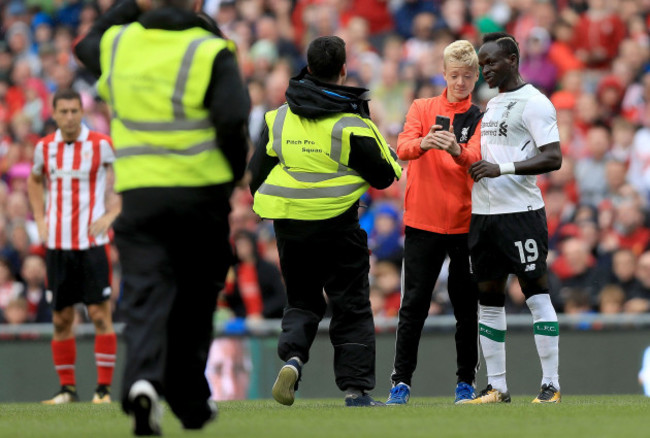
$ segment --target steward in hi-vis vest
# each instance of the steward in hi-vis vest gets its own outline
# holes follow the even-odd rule
[[[262,218],[316,220],[333,218],[343,213],[356,203],[370,185],[359,172],[350,166],[352,150],[351,143],[357,139],[366,144],[377,160],[383,159],[394,171],[385,178],[400,177],[401,169],[391,154],[391,150],[364,109],[368,101],[345,101],[351,99],[342,95],[333,97],[335,101],[340,99],[340,113],[331,114],[326,111],[325,101],[322,118],[308,118],[309,110],[303,112],[301,93],[309,96],[310,84],[299,76],[295,81],[298,86],[294,89],[290,88],[287,95],[288,103],[273,111],[268,112],[265,117],[268,130],[268,140],[265,153],[279,161],[256,191],[254,209]],[[295,98],[290,94],[297,90]],[[360,110],[352,112],[356,105]]]
[[[222,50],[234,51],[234,45],[204,29],[195,27],[181,30],[148,30],[141,24],[136,22],[109,28],[101,38],[100,61],[102,74],[97,83],[98,94],[112,107],[111,127],[117,159],[116,166],[116,191],[122,191],[135,188],[176,186],[191,187],[233,182],[233,174],[229,164],[216,142],[217,131],[210,119],[209,109],[203,103],[211,79],[206,70]],[[154,81],[149,71],[156,71],[158,75],[172,79],[168,81]]]
[[[209,402],[210,390],[204,373],[212,332],[212,316],[217,298],[233,258],[229,240],[229,200],[235,183],[243,177],[249,141],[246,130],[250,101],[240,75],[233,44],[225,39],[213,21],[200,13],[201,0],[122,0],[100,17],[74,50],[88,70],[100,77],[97,85],[99,94],[111,107],[111,133],[117,159],[115,163],[115,189],[123,195],[123,209],[115,224],[115,237],[120,256],[124,288],[121,305],[126,322],[127,355],[122,392],[123,410],[135,418],[135,435],[161,435],[160,396],[164,396],[185,429],[199,429],[216,416],[216,406]]]
[[[251,190],[254,195],[254,209],[262,218],[274,220],[281,266],[287,289],[288,306],[284,314],[278,348],[279,356],[285,363],[273,388],[273,396],[279,403],[290,405],[318,327],[326,309],[324,289],[333,308],[330,336],[335,350],[334,367],[337,385],[346,395],[346,406],[374,406],[379,405],[366,392],[375,386],[375,349],[374,326],[369,300],[367,234],[360,228],[358,217],[359,198],[371,186],[380,189],[387,187],[402,174],[396,156],[369,117],[367,89],[342,86],[346,77],[345,44],[339,37],[318,37],[308,48],[308,66],[296,77],[292,79],[286,92],[287,103],[266,114],[266,125],[249,166],[252,175]]]

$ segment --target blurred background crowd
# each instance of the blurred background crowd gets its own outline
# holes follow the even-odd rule
[[[439,95],[445,87],[442,71],[442,50],[452,41],[465,38],[479,47],[482,34],[495,31],[509,31],[519,42],[521,54],[520,69],[524,78],[547,94],[556,107],[564,159],[561,170],[539,177],[548,216],[552,297],[558,311],[566,313],[650,313],[650,88],[650,0],[205,0],[204,10],[237,45],[240,66],[252,99],[249,128],[253,145],[259,137],[265,112],[282,104],[288,82],[305,64],[305,47],[314,37],[335,34],[347,41],[349,84],[371,89],[371,115],[393,148],[412,100]],[[110,112],[94,91],[94,79],[72,54],[73,44],[115,0],[0,0],[1,22],[0,65],[0,323],[50,322],[42,247],[29,207],[25,187],[37,139],[56,128],[50,118],[52,93],[61,88],[73,88],[81,93],[85,112],[84,123],[91,129],[109,134]],[[285,301],[272,225],[261,221],[251,209],[252,197],[247,189],[237,188],[232,199],[232,241],[237,257],[219,301],[219,318],[240,321],[280,317]],[[394,317],[399,309],[403,226],[401,222],[405,177],[385,191],[370,190],[361,200],[360,217],[371,247],[371,299],[375,316]],[[432,315],[450,313],[444,267],[429,310]],[[508,312],[528,312],[515,277],[508,285]],[[119,321],[120,270],[118,253],[112,248],[115,318]],[[494,93],[480,79],[472,97],[482,109]]]

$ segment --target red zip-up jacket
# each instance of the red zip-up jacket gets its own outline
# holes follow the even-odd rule
[[[397,154],[401,160],[408,161],[405,201],[404,225],[419,229],[442,234],[457,234],[468,233],[471,215],[471,191],[473,182],[468,173],[469,165],[481,159],[480,142],[480,123],[482,114],[479,108],[471,103],[471,95],[463,101],[451,103],[447,99],[447,89],[441,95],[433,98],[418,99],[413,102],[407,114],[403,132],[398,135]],[[427,135],[437,115],[444,115],[451,119],[457,141],[461,147],[461,155],[455,158],[445,151],[439,150],[423,151],[420,146],[422,138]]]

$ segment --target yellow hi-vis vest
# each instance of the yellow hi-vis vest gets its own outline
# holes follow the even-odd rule
[[[116,176],[115,189],[119,192],[130,189],[150,187],[194,187],[225,183],[234,180],[231,167],[216,143],[216,130],[203,103],[210,79],[214,59],[220,51],[226,49],[234,51],[234,45],[201,28],[173,31],[158,29],[146,29],[136,22],[127,25],[113,26],[102,35],[100,50],[100,61],[102,74],[97,84],[98,94],[110,104],[112,111],[111,134],[117,157],[114,167]]]
[[[266,147],[268,156],[277,156],[280,163],[273,168],[254,196],[253,210],[263,218],[276,219],[319,220],[336,217],[350,208],[368,188],[369,184],[355,171],[347,166],[350,152],[350,135],[375,138],[384,159],[391,164],[397,177],[401,177],[401,169],[391,156],[388,145],[372,121],[350,112],[317,119],[302,118],[292,113],[286,104],[277,109],[266,113],[265,117],[269,132],[269,140]]]

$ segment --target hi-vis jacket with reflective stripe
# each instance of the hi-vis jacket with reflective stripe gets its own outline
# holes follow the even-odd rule
[[[112,107],[111,133],[117,157],[115,165],[116,178],[115,189],[119,192],[131,189],[149,187],[194,187],[226,183],[233,180],[231,168],[216,144],[216,130],[203,103],[210,78],[209,71],[218,53],[224,49],[234,51],[232,43],[217,37],[206,30],[196,27],[183,30],[145,29],[138,21],[124,26],[111,26],[101,38],[100,60],[102,74],[97,84],[98,92]]]
[[[269,132],[269,140],[266,147],[268,156],[275,156],[280,160],[254,195],[254,211],[264,218],[273,219],[320,220],[336,217],[350,208],[368,188],[369,184],[354,170],[347,166],[350,152],[350,135],[369,137],[375,139],[383,157],[392,167],[397,177],[401,177],[401,168],[391,156],[388,145],[372,121],[352,113],[343,113],[316,119],[300,117],[294,114],[286,103],[278,109],[267,113],[265,117]]]

